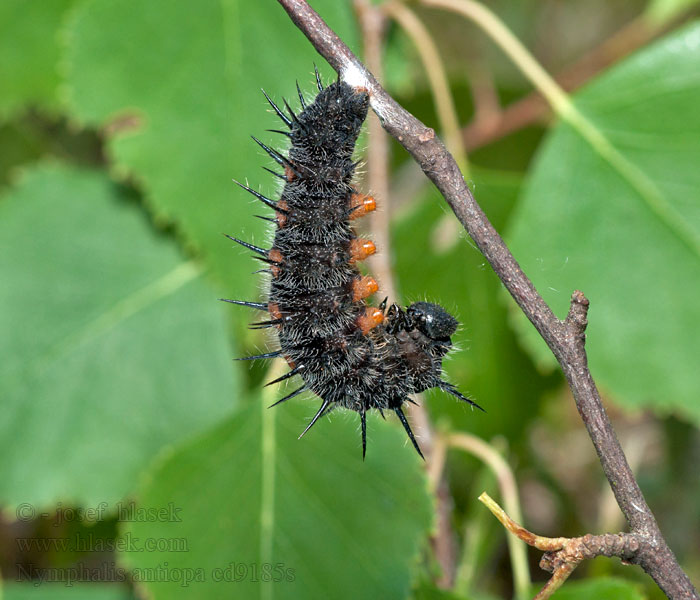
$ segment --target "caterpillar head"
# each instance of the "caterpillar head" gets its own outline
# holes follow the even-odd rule
[[[458,321],[444,309],[440,305],[427,302],[417,302],[412,304],[407,308],[406,313],[415,328],[432,340],[442,342],[449,342],[451,337],[455,332],[458,326]]]

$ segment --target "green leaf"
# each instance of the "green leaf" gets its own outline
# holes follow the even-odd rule
[[[0,237],[3,241],[0,263],[3,284],[0,289],[0,395],[3,400],[0,415],[0,499],[9,504],[25,502],[43,505],[58,500],[92,503],[115,501],[134,488],[138,474],[161,448],[208,426],[230,412],[236,398],[224,321],[213,291],[205,285],[193,263],[184,263],[168,238],[154,233],[131,196],[98,173],[56,166],[45,166],[29,171],[17,189],[0,203]]]
[[[698,4],[698,0],[651,0],[648,5],[645,12],[645,17],[655,25],[663,24],[671,20],[676,17],[681,13],[688,10],[692,6]]]
[[[34,105],[47,109],[55,110],[59,106],[58,90],[61,79],[58,72],[59,52],[58,30],[75,0],[52,0],[48,2],[28,2],[24,0],[3,0],[0,4],[0,93],[0,117],[4,117],[28,104]]]
[[[174,221],[188,242],[202,252],[222,287],[239,299],[257,295],[258,279],[249,275],[253,268],[248,253],[222,238],[222,231],[264,246],[265,225],[253,215],[271,213],[268,209],[230,181],[250,181],[251,187],[274,197],[278,181],[260,168],[276,166],[250,138],[251,134],[280,149],[285,139],[264,129],[281,127],[259,90],[262,86],[278,102],[283,94],[297,107],[295,83],[297,77],[306,93],[314,91],[313,60],[323,66],[326,80],[330,71],[276,2],[202,0],[198,2],[96,0],[82,5],[69,27],[67,57],[71,105],[80,121],[106,127],[110,157],[117,174],[133,173],[143,185],[157,219]],[[345,40],[353,42],[353,21],[349,3],[325,0],[313,4]]]
[[[6,585],[1,591],[0,597],[4,600],[128,600],[133,597],[125,586],[111,583],[96,584],[82,583],[74,583],[70,585],[62,583],[12,584]],[[58,571],[67,573],[70,569],[59,568]]]
[[[302,440],[296,439],[315,411],[316,403],[292,401],[268,411],[269,400],[250,407],[170,456],[154,473],[139,495],[142,508],[176,507],[180,522],[137,522],[126,525],[124,539],[184,539],[186,552],[132,552],[123,556],[136,578],[147,569],[162,565],[199,578],[186,587],[170,580],[145,583],[154,598],[222,597],[296,599],[333,598],[337,600],[363,598],[404,598],[410,590],[412,567],[430,526],[432,509],[423,467],[399,426],[368,415],[368,448],[365,462],[362,457],[357,414],[340,410],[316,425]],[[239,577],[238,581],[214,581],[220,577]],[[279,581],[266,582],[268,575]]]
[[[550,597],[554,600],[645,600],[645,596],[640,591],[639,586],[621,579],[613,578],[596,578],[581,581],[567,582],[557,591]],[[533,590],[533,595],[541,590],[542,584],[538,584]]]
[[[700,122],[697,117],[700,100],[700,24],[696,23],[652,45],[617,66],[574,97],[576,105],[587,121],[575,131],[568,123],[559,124],[544,143],[508,237],[515,256],[559,317],[565,317],[572,290],[581,289],[591,301],[587,346],[592,373],[603,389],[610,392],[627,407],[650,407],[679,413],[700,423],[700,372],[697,368],[700,346],[696,323],[700,322],[700,168]],[[520,319],[519,324],[527,333],[527,344],[541,359],[551,364],[551,356],[531,326]]]

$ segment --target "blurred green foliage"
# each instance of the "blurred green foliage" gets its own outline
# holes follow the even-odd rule
[[[278,126],[258,88],[276,98],[294,98],[297,78],[308,100],[314,96],[313,62],[327,81],[336,77],[273,0],[179,2],[122,0],[4,0],[0,5],[0,298],[0,568],[7,583],[0,593],[11,599],[157,597],[494,599],[513,595],[504,532],[475,499],[484,488],[497,497],[494,475],[471,456],[449,452],[447,465],[459,584],[451,591],[437,589],[439,570],[429,539],[435,528],[435,506],[424,471],[396,422],[370,418],[368,458],[363,464],[356,414],[339,414],[296,441],[318,403],[302,396],[271,412],[266,409],[281,393],[260,391],[266,365],[233,364],[231,357],[264,348],[269,340],[246,328],[250,313],[215,302],[220,296],[256,300],[264,295],[252,260],[220,235],[227,232],[262,245],[269,232],[254,215],[264,211],[230,181],[235,177],[274,197],[277,187],[259,167],[272,165],[249,135],[283,146],[264,130]],[[564,3],[547,0],[495,0],[489,4],[550,70],[557,71],[630,21],[673,30],[605,72],[571,97],[604,145],[593,146],[569,125],[534,123],[472,152],[470,186],[539,289],[561,317],[574,288],[590,297],[589,359],[634,469],[663,530],[692,577],[700,575],[700,433],[700,337],[697,332],[700,285],[700,119],[700,23],[671,26],[669,20],[695,4],[688,0]],[[392,199],[378,199],[392,219],[390,255],[402,301],[437,300],[460,318],[459,349],[445,367],[450,378],[488,410],[482,415],[437,392],[424,399],[437,430],[473,432],[507,457],[518,481],[526,525],[544,535],[578,535],[623,527],[563,381],[528,324],[436,192],[398,145],[392,144]],[[437,40],[464,126],[474,117],[473,82],[491,81],[495,97],[508,104],[531,91],[523,78],[475,27],[447,13],[416,9]],[[402,31],[387,29],[386,84],[399,101],[426,122],[436,127],[435,107],[414,47]],[[555,598],[656,598],[660,593],[645,574],[607,559],[581,566]],[[355,52],[363,48],[350,1],[315,0],[313,6]],[[176,518],[138,518],[125,510],[176,508]],[[67,569],[83,568],[80,579],[113,583],[64,585]],[[280,567],[285,581],[264,581],[264,566]],[[215,569],[229,570],[235,581],[214,582]],[[543,580],[534,551],[529,556],[536,579]]]
[[[575,96],[576,105],[602,140],[595,148],[568,124],[558,125],[544,142],[507,239],[537,287],[559,316],[566,315],[571,289],[583,289],[593,306],[587,336],[591,367],[603,388],[611,390],[617,399],[631,407],[653,406],[682,414],[700,424],[700,379],[696,368],[700,354],[700,338],[694,325],[700,321],[700,211],[697,192],[700,187],[700,123],[696,118],[700,92],[700,27],[696,22],[641,51],[596,80]],[[545,360],[551,356],[542,342],[534,350]],[[531,346],[538,342],[533,328],[525,324]],[[532,232],[548,232],[533,237]]]
[[[255,404],[167,458],[153,473],[153,482],[143,488],[141,499],[144,506],[160,507],[172,502],[182,509],[182,523],[176,525],[177,535],[188,541],[187,551],[151,553],[134,551],[125,555],[125,562],[136,571],[153,568],[167,559],[170,568],[206,572],[196,592],[204,597],[225,597],[233,584],[240,597],[257,597],[261,586],[274,587],[275,598],[322,597],[326,590],[333,590],[333,598],[404,597],[410,592],[410,573],[433,515],[418,456],[402,457],[404,433],[373,415],[368,424],[372,449],[364,463],[358,449],[354,415],[342,414],[328,423],[325,432],[316,427],[299,443],[299,423],[311,416],[307,407],[298,406],[276,413],[267,409],[271,394],[264,403]],[[123,534],[138,539],[172,537],[172,523],[150,522],[129,525]],[[176,581],[153,582],[153,593],[164,598],[190,598],[192,592]],[[262,566],[256,575],[256,564],[273,566],[267,581]],[[224,580],[217,581],[216,567]],[[202,527],[210,530],[203,536]]]

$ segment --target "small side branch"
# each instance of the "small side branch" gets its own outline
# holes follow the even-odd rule
[[[633,534],[645,537],[635,560],[656,582],[670,599],[700,599],[700,597],[665,541],[636,481],[604,408],[587,363],[584,334],[589,303],[581,292],[574,292],[568,318],[559,320],[523,271],[472,195],[457,164],[433,130],[427,127],[404,109],[384,90],[360,61],[309,5],[305,0],[278,0],[293,21],[320,53],[348,84],[368,90],[372,108],[379,117],[383,127],[410,153],[441,193],[516,302],[543,338],[560,364],[612,490]],[[493,25],[496,15],[489,15]]]
[[[628,533],[593,535],[587,534],[581,537],[571,538],[560,537],[552,538],[537,535],[529,531],[511,519],[499,505],[484,492],[479,498],[499,520],[508,531],[526,543],[545,553],[540,562],[540,567],[553,575],[534,600],[546,600],[558,589],[581,562],[598,556],[619,557],[625,564],[636,563],[639,555],[650,550],[642,547],[648,542],[643,537],[633,533]]]

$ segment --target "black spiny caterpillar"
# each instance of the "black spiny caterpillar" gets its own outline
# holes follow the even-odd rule
[[[376,251],[371,241],[357,238],[349,222],[375,209],[375,199],[358,193],[351,185],[355,166],[351,156],[369,106],[369,94],[339,81],[324,89],[317,71],[318,96],[308,107],[297,85],[302,112],[296,115],[285,100],[286,114],[265,95],[289,131],[277,131],[292,139],[288,158],[253,138],[284,170],[284,174],[272,172],[286,182],[280,200],[276,202],[243,185],[238,184],[276,212],[276,218],[261,217],[277,224],[272,249],[263,249],[234,238],[229,238],[258,254],[257,258],[269,265],[270,285],[268,302],[260,303],[232,300],[226,301],[269,312],[270,319],[252,324],[256,328],[276,328],[280,350],[241,360],[283,356],[292,369],[271,384],[299,375],[303,381],[302,386],[275,403],[273,407],[309,389],[322,399],[322,404],[302,435],[321,417],[339,406],[359,412],[361,420],[363,458],[366,451],[366,412],[371,409],[395,411],[419,455],[423,456],[401,407],[410,395],[436,386],[480,409],[442,378],[442,358],[451,350],[451,337],[459,323],[439,305],[419,301],[404,309],[393,303],[386,311],[386,300],[378,307],[367,306],[364,300],[378,290],[373,278],[361,275],[354,264]]]

